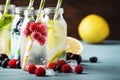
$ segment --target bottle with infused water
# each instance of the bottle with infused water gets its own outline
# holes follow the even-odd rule
[[[63,15],[64,11],[63,8],[60,8],[57,13],[56,18],[55,15],[55,9],[56,11],[55,7],[48,7],[44,9],[45,13],[44,21],[46,22],[48,31],[47,44],[47,61],[48,63],[52,62],[56,62],[58,60],[62,60],[60,59],[65,60],[66,60],[66,43],[67,29],[67,25],[65,19],[64,20]]]
[[[23,21],[23,13],[26,8],[25,6],[18,6],[20,7],[16,7],[15,10],[15,15],[14,19],[12,23],[11,36],[11,54],[10,58],[13,59],[19,59],[20,57],[20,27]]]

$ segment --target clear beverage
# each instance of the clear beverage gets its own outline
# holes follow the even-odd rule
[[[23,24],[21,27],[21,42],[20,40],[21,44],[20,48],[21,56],[21,66],[23,70],[27,70],[27,69],[29,65],[30,64],[34,64],[38,67],[39,66],[45,66],[46,64],[46,37],[45,37],[41,34],[44,34],[44,28],[46,31],[46,25],[45,27],[44,23],[40,22],[36,22],[32,20],[34,19],[30,19],[32,18],[30,17],[26,19],[24,19]],[[24,36],[28,33],[24,31],[27,31],[25,30],[30,31],[30,34],[26,36]],[[47,32],[45,35],[47,36]],[[35,13],[31,14],[34,15],[34,14]],[[40,32],[43,31],[43,33]],[[40,27],[42,26],[43,28]],[[32,12],[34,12],[33,10]],[[42,42],[43,40],[43,44]],[[30,12],[29,13],[30,15]]]
[[[48,63],[52,62],[56,62],[58,60],[63,59],[61,60],[66,60],[66,43],[67,29],[67,25],[63,17],[63,8],[60,8],[60,9],[56,18],[55,20],[54,18],[55,12],[55,8],[53,7],[47,7],[49,8],[45,8],[45,12],[46,16],[45,14],[45,19],[44,19],[47,25],[48,30],[47,45],[47,61]]]
[[[13,59],[20,59],[20,28],[22,24],[23,20],[24,16],[23,18],[23,13],[26,8],[25,6],[18,6],[20,7],[16,7],[15,10],[15,16],[12,24],[11,35],[11,54],[10,58]]]

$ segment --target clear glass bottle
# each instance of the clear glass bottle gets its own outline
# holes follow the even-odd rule
[[[8,10],[7,14],[4,14],[3,16],[4,10],[5,5],[0,5],[0,53],[3,53],[8,55],[9,56],[10,56],[11,48],[11,43],[10,45],[11,41],[10,42],[11,38],[11,34],[10,36],[11,30],[12,22],[14,18],[14,13],[15,5],[10,5],[8,6]]]
[[[29,65],[30,64],[34,64],[38,67],[39,66],[45,66],[46,64],[46,41],[47,43],[45,36],[43,40],[43,38],[41,38],[41,33],[39,36],[38,32],[39,33],[38,29],[39,30],[41,31],[42,30],[38,28],[42,26],[43,27],[42,25],[44,25],[44,22],[43,24],[41,19],[40,19],[41,21],[39,22],[39,18],[35,23],[35,20],[34,22],[32,18],[31,20],[30,13],[35,12],[33,11],[28,13],[28,11],[26,14],[26,11],[25,11],[26,15],[25,13],[25,16],[27,15],[27,19],[26,20],[26,16],[23,22],[23,26],[21,28],[21,47],[20,45],[21,49],[20,47],[21,57],[21,66],[23,70],[27,70],[27,69]],[[27,30],[30,31],[30,29],[32,29],[30,35],[29,35],[26,37],[24,33],[26,33],[23,31]],[[39,41],[39,39],[43,41],[45,41],[44,45],[43,43],[39,43],[38,39]],[[41,14],[40,16],[41,18],[43,14]],[[45,25],[44,29],[45,29],[47,30]],[[34,34],[38,34],[36,35],[34,37]],[[45,35],[47,36],[47,32]],[[43,29],[42,31],[44,32]],[[31,26],[32,24],[32,28]],[[32,31],[33,29],[33,33]]]
[[[49,7],[44,9],[45,13],[45,15],[44,20],[47,25],[48,32],[47,43],[47,61],[48,63],[52,62],[56,62],[58,60],[62,60],[60,59],[65,60],[66,60],[66,43],[67,29],[67,25],[65,20],[63,16],[64,11],[63,8],[60,8],[57,13],[57,15],[55,15],[55,7]]]
[[[23,18],[23,16],[24,10],[28,7],[24,6],[18,6],[20,7],[16,7],[15,10],[15,16],[12,24],[11,35],[11,54],[10,58],[13,59],[20,59],[20,28],[22,24],[24,16]]]

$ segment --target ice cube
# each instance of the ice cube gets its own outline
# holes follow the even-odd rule
[[[73,71],[75,69],[75,65],[76,67],[78,65],[76,60],[67,60],[66,63],[70,65]]]
[[[54,76],[55,74],[54,70],[52,69],[46,69],[46,75],[50,76]]]

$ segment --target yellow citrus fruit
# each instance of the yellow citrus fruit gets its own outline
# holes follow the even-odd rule
[[[80,55],[81,51],[82,53],[83,48],[82,44],[78,39],[71,37],[68,36],[66,40],[67,45],[66,48],[66,52],[73,52],[71,53],[76,54]]]
[[[102,17],[98,15],[94,14],[91,14],[89,15],[84,18],[83,19],[80,23],[78,27],[78,31],[81,38],[82,39],[86,42],[89,43],[100,43],[109,36],[110,31],[109,26],[106,20]]]

